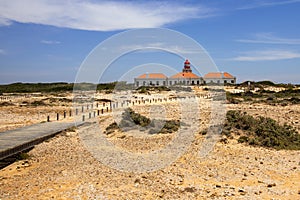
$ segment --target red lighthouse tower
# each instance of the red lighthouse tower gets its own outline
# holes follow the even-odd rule
[[[190,67],[190,63],[187,58],[186,61],[184,63],[184,67],[182,71],[184,73],[191,73],[192,71]]]

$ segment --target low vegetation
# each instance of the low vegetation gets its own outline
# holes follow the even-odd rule
[[[62,82],[52,83],[24,83],[18,82],[20,83],[16,83],[4,85],[0,85],[0,94],[7,93],[28,93],[43,92],[47,93],[54,92],[62,92],[73,91],[74,87],[77,90],[90,90],[107,91],[111,92],[116,89],[117,90],[121,90],[125,89],[132,88],[132,84],[129,84],[125,82],[120,82],[102,83],[98,84],[86,83],[75,83],[77,84],[71,83]]]
[[[0,107],[7,106],[13,106],[16,105],[10,102],[1,102],[0,105]]]
[[[122,114],[122,119],[118,125],[115,121],[107,127],[105,132],[106,134],[110,134],[117,130],[127,131],[135,129],[143,130],[144,131],[148,131],[149,134],[162,133],[170,133],[174,132],[178,130],[180,126],[180,122],[177,120],[166,120],[166,121],[155,119],[152,120],[138,113],[134,112],[131,108],[127,108]]]
[[[25,93],[44,92],[55,92],[68,91],[72,91],[73,89],[73,84],[71,83],[57,82],[59,83],[16,83],[5,85],[0,85],[0,93]]]
[[[31,106],[36,106],[34,107],[39,106],[47,106],[47,104],[43,101],[34,101],[29,104]]]
[[[153,92],[157,92],[168,91],[172,90],[170,88],[163,86],[142,86],[136,89],[138,93],[149,93],[150,91]]]
[[[254,93],[254,92],[249,91],[242,93],[238,93],[234,94],[227,92],[226,94],[227,102],[235,104],[243,102],[262,103],[268,104],[271,105],[280,105],[284,106],[294,104],[299,104],[300,102],[300,89],[288,89],[277,92],[262,89],[258,91]]]
[[[278,84],[271,81],[266,80],[264,81],[258,81],[256,82],[252,81],[247,81],[237,84],[238,87],[247,87],[249,86],[249,82],[250,82],[250,85],[251,89],[254,89],[254,87],[257,87],[262,89],[269,86],[274,87],[282,87],[288,89],[294,88],[296,86],[291,84],[286,84],[280,83]]]
[[[293,127],[286,124],[281,125],[276,121],[274,119],[263,117],[254,118],[254,117],[242,112],[234,110],[229,110],[226,115],[226,122],[222,134],[228,137],[232,137],[232,133],[238,136],[238,142],[242,143],[246,143],[251,145],[274,148],[279,149],[300,150],[300,134]]]

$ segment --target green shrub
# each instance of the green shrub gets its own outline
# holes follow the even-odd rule
[[[136,125],[140,125],[140,126],[144,127],[149,125],[151,121],[150,119],[138,113],[134,112],[131,108],[128,108],[124,110],[126,111],[122,114],[122,122],[123,120],[127,120],[131,119]]]
[[[115,122],[112,123],[107,127],[105,132],[107,135],[112,133],[116,130],[120,128],[119,127],[117,123]]]
[[[266,117],[261,117],[255,118],[251,116],[244,112],[244,113],[234,110],[229,110],[226,115],[226,122],[223,131],[223,135],[228,135],[228,131],[235,130],[242,130],[244,134],[238,138],[238,142],[245,143],[252,145],[275,148],[276,149],[283,149],[300,150],[300,134],[293,127],[286,124],[281,125],[273,119]]]
[[[45,102],[41,101],[33,101],[33,102],[29,104],[32,106],[46,106],[47,104]]]
[[[240,136],[238,140],[239,143],[247,143],[249,140],[250,139],[246,136]]]
[[[11,106],[16,105],[10,102],[1,102],[0,105],[0,107],[5,106]]]
[[[178,120],[167,120],[164,125],[162,129],[158,132],[161,133],[170,133],[175,132],[179,129],[180,125],[180,121]]]
[[[16,155],[16,157],[17,160],[25,160],[31,157],[29,155],[27,152],[22,152]]]
[[[119,124],[119,125],[115,122],[114,122],[107,127],[105,133],[108,134],[112,133],[116,130],[121,128],[123,131],[127,131],[132,129],[141,128],[145,131],[148,129],[148,133],[150,134],[161,133],[170,133],[174,132],[178,130],[180,126],[180,121],[178,120],[168,120],[166,121],[154,119],[152,120],[138,113],[134,112],[131,108],[127,108],[122,114],[122,118]]]
[[[138,92],[139,93],[144,93],[144,94],[149,92],[150,91],[160,92],[163,91],[170,91],[171,89],[165,86],[142,86],[136,89]]]

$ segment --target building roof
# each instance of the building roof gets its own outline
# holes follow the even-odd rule
[[[147,79],[145,78],[154,79],[164,79],[168,77],[161,73],[146,73],[148,74],[143,74],[137,77],[137,78],[142,79]]]
[[[221,73],[223,72],[212,72],[210,73],[209,73],[204,76],[204,79],[209,78],[234,78],[234,76],[233,76],[227,72]]]
[[[171,78],[201,78],[195,74],[191,72],[181,72],[179,73],[178,73],[170,77]]]

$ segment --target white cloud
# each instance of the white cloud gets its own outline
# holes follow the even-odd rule
[[[257,35],[256,33],[253,39],[240,39],[235,41],[246,43],[253,43],[270,44],[284,44],[299,45],[300,43],[300,39],[292,38],[282,38],[274,36],[272,33],[258,33]]]
[[[48,45],[54,44],[58,44],[62,43],[59,41],[45,40],[41,40],[40,42],[44,44],[50,44]]]
[[[204,53],[204,51],[200,51],[199,49],[187,48],[184,46],[172,45],[168,45],[163,43],[157,42],[159,43],[152,43],[141,45],[119,46],[121,47],[118,48],[122,51],[131,50],[135,49],[136,50],[140,50],[144,53],[145,52],[156,52],[160,50],[166,50],[173,53],[180,54],[197,54]]]
[[[291,59],[300,58],[300,53],[295,52],[291,51],[283,50],[265,50],[263,51],[255,51],[245,52],[240,56],[233,58],[230,60],[241,61],[265,61],[278,60]]]
[[[203,18],[213,16],[213,9],[198,5],[190,5],[183,3],[167,1],[160,2],[158,1],[152,2],[128,1],[130,2],[118,1],[94,1],[72,0],[67,1],[51,0],[16,0],[12,1],[0,1],[0,25],[9,25],[13,20],[22,23],[32,23],[77,29],[88,30],[107,31],[134,28],[148,28],[159,27],[182,20],[193,18]]]
[[[6,51],[2,49],[0,49],[0,55],[5,55],[6,53]]]
[[[6,26],[11,25],[11,21],[5,18],[1,18],[0,16],[0,26]]]
[[[238,10],[245,10],[258,8],[263,7],[268,7],[272,6],[283,5],[287,4],[296,3],[300,2],[300,0],[279,0],[281,1],[277,0],[258,0],[260,1],[255,1],[253,2],[255,3],[244,6],[238,8]]]

